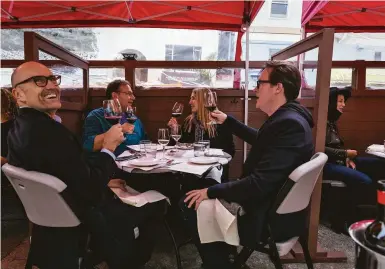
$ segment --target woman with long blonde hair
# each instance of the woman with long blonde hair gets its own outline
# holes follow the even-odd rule
[[[182,135],[179,142],[186,143],[192,143],[204,140],[210,140],[210,148],[218,148],[234,157],[235,149],[232,133],[223,125],[209,124],[210,118],[209,112],[204,105],[206,96],[210,89],[204,88],[195,88],[191,94],[189,104],[191,108],[191,114],[187,116],[182,125]],[[178,124],[175,118],[171,118],[168,124],[170,128]],[[228,177],[226,168],[223,174],[222,180],[227,180]]]

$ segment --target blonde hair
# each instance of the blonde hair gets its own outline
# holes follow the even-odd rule
[[[205,94],[206,94],[211,90],[207,88],[196,88],[191,92],[194,96],[197,103],[197,112],[195,113],[190,114],[185,120],[184,125],[184,130],[190,133],[192,128],[192,123],[195,116],[196,115],[198,121],[203,125],[204,129],[209,135],[210,139],[216,136],[217,134],[215,125],[209,124],[208,123],[210,119],[209,114],[210,112],[205,108],[204,104]]]

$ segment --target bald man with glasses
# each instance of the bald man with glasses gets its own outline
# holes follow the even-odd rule
[[[19,114],[16,118],[14,124],[8,135],[8,161],[11,165],[29,170],[45,173],[57,177],[68,186],[61,194],[63,198],[85,226],[90,231],[101,257],[105,259],[111,269],[124,268],[126,264],[131,264],[133,269],[142,264],[148,259],[151,252],[147,251],[144,260],[140,261],[137,257],[141,257],[140,248],[135,247],[134,227],[139,227],[142,238],[147,235],[145,222],[152,223],[154,216],[164,208],[164,204],[153,204],[139,208],[129,206],[113,198],[108,187],[117,187],[125,190],[125,181],[118,179],[111,179],[116,169],[114,150],[124,139],[121,124],[115,125],[105,134],[100,152],[88,153],[84,152],[76,137],[63,125],[55,121],[51,115],[61,108],[59,84],[61,77],[57,75],[53,75],[47,67],[37,62],[27,62],[15,69],[11,78],[13,87],[12,92],[20,109]],[[61,228],[45,227],[34,225],[32,235],[31,255],[35,265],[42,269],[73,269],[78,268],[78,259],[81,252],[79,241],[81,237],[81,227]]]

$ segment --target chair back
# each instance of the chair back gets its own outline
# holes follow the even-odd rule
[[[30,221],[37,225],[49,227],[75,227],[81,224],[76,216],[60,194],[68,186],[63,182],[54,176],[34,171],[28,171],[8,164],[4,164],[2,168],[4,173],[10,181],[23,204],[26,213]]]
[[[315,185],[324,166],[328,158],[326,154],[321,152],[317,152],[311,159],[311,160],[303,164],[297,168],[289,175],[289,179],[283,188],[283,190],[287,190],[286,194],[282,201],[278,206],[276,213],[280,214],[284,214],[297,212],[305,209],[309,205],[311,196],[314,189]]]

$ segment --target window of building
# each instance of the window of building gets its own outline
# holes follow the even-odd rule
[[[200,46],[176,45],[166,45],[165,58],[165,60],[172,61],[197,61],[201,60],[201,57],[202,47]]]
[[[382,53],[380,52],[375,52],[374,55],[374,60],[377,61],[381,61],[382,55]]]
[[[282,49],[274,48],[269,48],[269,58],[270,60],[271,56],[280,51]]]
[[[288,13],[288,0],[272,0],[270,16],[276,18],[286,18]]]

